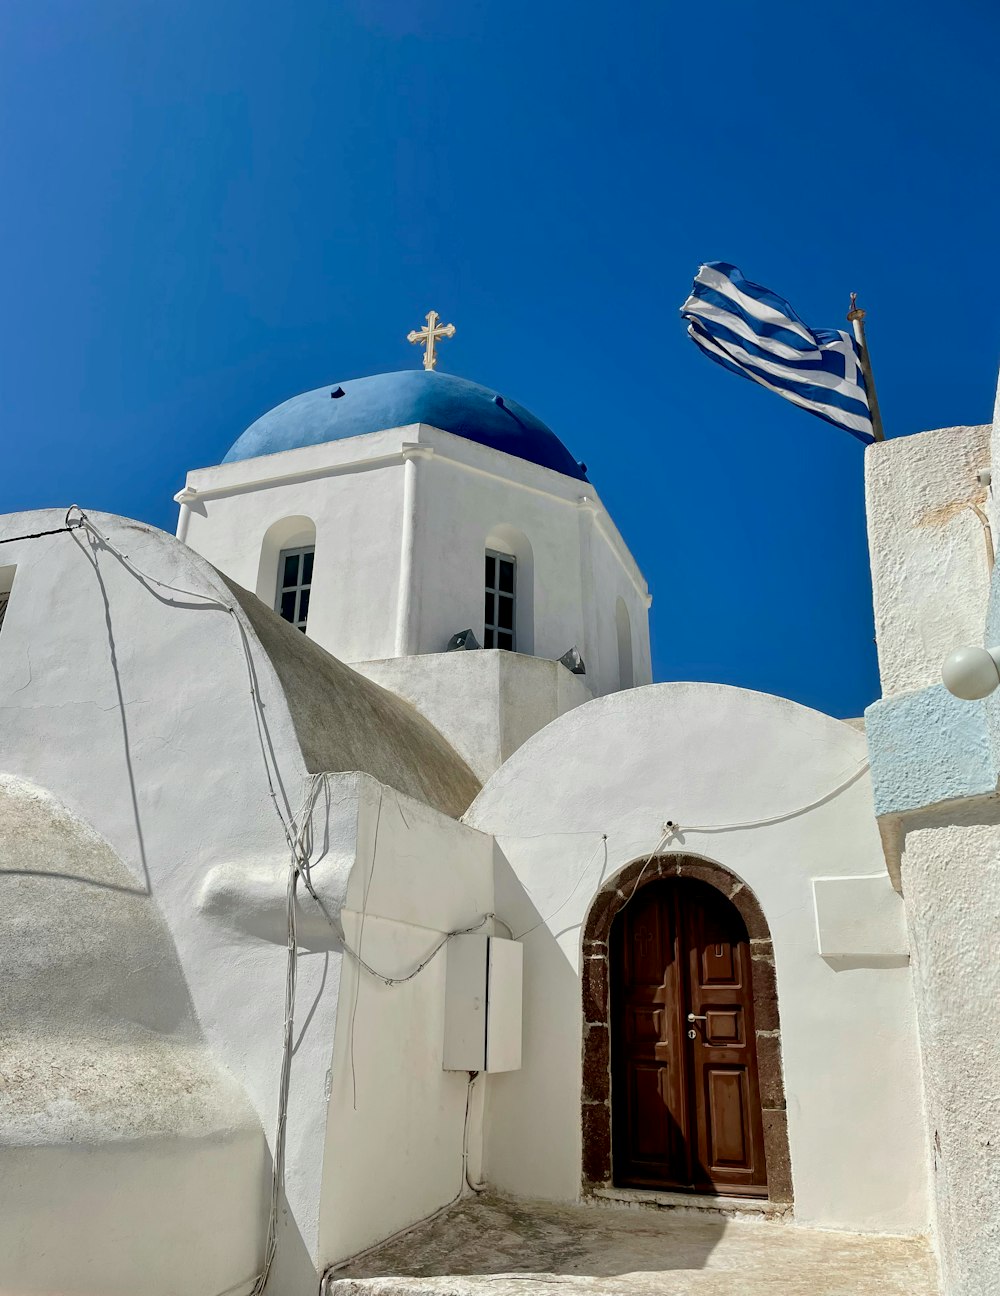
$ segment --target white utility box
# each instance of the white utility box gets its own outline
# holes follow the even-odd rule
[[[446,949],[445,1028],[443,1069],[451,1070],[497,1072],[516,1070],[521,1066],[523,947],[519,942],[481,934],[468,934],[451,938]]]

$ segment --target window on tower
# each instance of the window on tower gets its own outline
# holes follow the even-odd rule
[[[515,627],[516,562],[514,556],[487,549],[485,560],[485,605],[484,648],[495,648],[516,651]]]
[[[282,550],[279,557],[278,572],[278,584],[275,609],[283,618],[305,633],[307,624],[314,560],[314,546]]]

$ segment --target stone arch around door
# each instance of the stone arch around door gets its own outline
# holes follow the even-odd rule
[[[582,959],[583,1058],[582,1109],[582,1185],[584,1193],[612,1187],[611,1072],[611,1012],[609,939],[614,919],[638,888],[670,877],[705,882],[725,896],[740,914],[746,926],[751,948],[753,1004],[769,1200],[786,1204],[792,1203],[792,1186],[781,1056],[780,1025],[771,934],[758,901],[748,886],[721,865],[695,856],[673,854],[627,865],[596,894],[584,926]]]

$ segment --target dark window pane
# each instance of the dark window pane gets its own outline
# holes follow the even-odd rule
[[[295,622],[295,606],[296,592],[294,589],[284,592],[281,597],[280,614],[286,621]]]
[[[513,594],[514,590],[514,563],[500,559],[498,562],[499,572],[499,589],[504,592]]]
[[[298,616],[298,621],[303,623],[307,620],[309,606],[310,594],[309,588],[303,588],[300,594],[300,598]]]
[[[502,632],[498,632],[496,637],[497,641],[496,646],[500,649],[504,649],[513,651],[513,634]]]
[[[484,624],[488,626],[495,624],[494,605],[495,596],[491,591],[486,590],[485,597]]]
[[[513,599],[500,597],[497,604],[498,618],[497,624],[499,628],[506,630],[513,630],[513,624],[514,604]]]
[[[295,553],[285,555],[282,583],[283,587],[295,586],[298,582],[299,555]]]
[[[303,555],[303,568],[301,582],[304,585],[310,585],[312,580],[314,556],[314,552],[309,552]]]
[[[494,632],[491,628],[487,628],[484,633],[484,648],[494,648]]]
[[[495,588],[495,559],[493,555],[487,554],[485,560],[485,585],[489,588]]]

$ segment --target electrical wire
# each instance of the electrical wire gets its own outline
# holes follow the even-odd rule
[[[266,726],[249,638],[235,605],[206,594],[164,582],[141,569],[102,532],[79,506],[73,505],[67,511],[63,530],[85,530],[121,563],[126,570],[148,589],[153,587],[197,601],[193,606],[219,609],[228,613],[236,626],[239,645],[245,661],[251,702],[269,795],[290,852],[289,872],[286,887],[286,978],[282,1052],[272,1166],[271,1195],[263,1263],[249,1296],[259,1296],[264,1291],[277,1248],[277,1235],[281,1196],[284,1185],[288,1101],[294,1034],[294,1012],[297,975],[296,891],[300,876],[311,896],[322,906],[308,876],[308,865],[303,852],[322,776],[312,776],[297,823],[291,815],[277,768],[269,754]],[[280,786],[288,817],[283,813],[278,794]]]
[[[664,825],[664,831],[660,839],[647,858],[641,868],[631,891],[618,910],[619,915],[634,897],[640,885],[642,878],[652,861],[669,838],[676,830],[676,825],[671,821],[667,821]]]
[[[32,533],[0,538],[0,544],[5,544],[23,540],[28,540],[61,533],[73,531],[79,529],[80,523],[65,525],[55,528]]]
[[[312,775],[299,814],[292,817],[276,765],[269,751],[266,726],[249,638],[235,605],[209,595],[164,582],[140,569],[97,528],[80,506],[72,505],[67,511],[63,527],[2,539],[0,544],[84,529],[143,584],[199,601],[194,605],[221,610],[232,616],[246,667],[251,701],[269,794],[290,852],[286,894],[286,978],[282,1053],[272,1171],[271,1197],[263,1265],[249,1296],[262,1296],[277,1249],[277,1231],[284,1177],[289,1087],[294,1035],[294,1019],[298,951],[296,917],[296,898],[299,879],[339,936],[345,953],[362,969],[388,986],[402,985],[416,977],[454,937],[478,931],[496,914],[484,914],[476,924],[446,933],[426,957],[404,976],[389,976],[374,969],[346,941],[314,888],[308,871],[312,850],[311,823],[318,793],[327,775]],[[731,824],[686,826],[667,820],[664,833],[645,862],[623,907],[631,901],[649,864],[670,836],[686,832],[721,832],[765,826],[793,818],[828,801],[860,777],[869,764],[866,760],[849,778],[831,792],[801,808],[768,818]],[[463,1132],[463,1182],[456,1197],[429,1218],[435,1218],[461,1196],[466,1186],[479,1191],[468,1179],[468,1124],[472,1086],[478,1072],[469,1074]],[[590,867],[595,848],[568,897],[554,912],[516,939],[550,921],[572,898]],[[321,1296],[331,1273],[350,1262],[345,1260],[325,1271],[319,1283]],[[371,878],[369,874],[362,909],[362,932]],[[279,786],[286,806],[283,813],[278,794]],[[514,937],[511,928],[500,918],[501,923]],[[550,835],[587,835],[583,833]]]
[[[601,839],[587,859],[574,884],[573,888],[559,906],[546,917],[541,919],[536,923],[516,936],[511,933],[513,939],[520,941],[539,928],[548,924],[570,901],[576,892],[590,868],[592,862],[601,846],[607,843],[607,834],[601,834]]]
[[[869,759],[864,759],[855,770],[833,789],[805,805],[789,811],[765,818],[735,823],[707,825],[688,825],[678,821],[671,826],[674,834],[682,834],[691,832],[706,833],[734,831],[769,826],[800,816],[826,803],[848,788],[869,769]]]
[[[454,1196],[430,1214],[422,1219],[406,1225],[383,1239],[329,1265],[321,1274],[318,1289],[318,1296],[325,1296],[329,1282],[335,1274],[371,1254],[409,1234],[418,1228],[428,1225],[439,1218],[461,1199],[467,1186],[476,1194],[484,1191],[485,1185],[476,1186],[468,1179],[467,1160],[468,1132],[472,1087],[480,1072],[470,1070],[466,1093],[465,1111],[463,1127],[462,1183]]]

